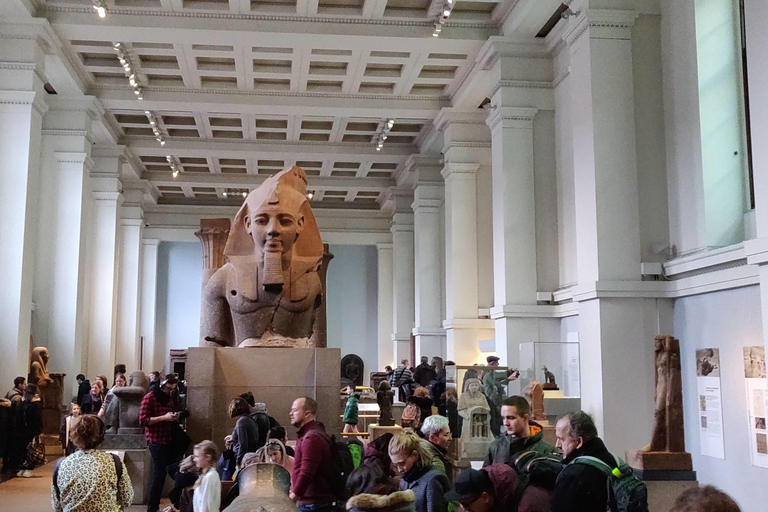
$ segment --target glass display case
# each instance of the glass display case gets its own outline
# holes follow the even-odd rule
[[[521,389],[527,388],[531,382],[535,380],[541,383],[544,391],[544,407],[547,417],[559,416],[567,412],[580,409],[580,367],[579,342],[529,342],[520,344],[520,383]]]

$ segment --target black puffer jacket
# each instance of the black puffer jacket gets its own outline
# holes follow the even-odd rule
[[[570,453],[562,462],[566,465],[557,480],[551,503],[551,512],[605,512],[608,498],[607,489],[607,476],[597,468],[585,464],[575,463],[570,463],[579,456],[592,456],[606,463],[612,468],[616,466],[615,458],[607,449],[601,439],[596,438],[587,442],[580,448]]]

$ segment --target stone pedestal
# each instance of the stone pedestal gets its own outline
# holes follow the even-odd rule
[[[65,373],[50,373],[49,376],[54,380],[47,385],[39,387],[39,392],[42,403],[43,429],[43,434],[58,436],[62,418],[63,388]]]
[[[635,470],[635,474],[644,481],[647,488],[648,500],[648,508],[649,512],[668,512],[672,507],[676,498],[684,491],[688,488],[698,486],[696,474],[694,471],[673,471],[647,470]]]
[[[152,477],[152,465],[151,456],[148,449],[122,449],[118,450],[107,447],[105,441],[99,448],[117,455],[121,458],[125,465],[134,490],[134,497],[132,503],[134,505],[146,504]],[[166,486],[167,486],[170,479],[166,479]],[[163,495],[168,494],[164,491]]]
[[[634,469],[645,471],[663,471],[667,472],[672,471],[687,471],[689,472],[693,470],[691,455],[685,452],[660,452],[638,451],[626,451],[626,462]]]
[[[318,401],[318,420],[324,423],[329,433],[339,433],[341,425],[339,399],[340,379],[338,371],[341,357],[339,349],[325,348],[276,348],[260,347],[242,348],[220,347],[189,347],[187,366],[188,400],[190,416],[187,422],[188,432],[194,443],[207,439],[220,443],[223,438],[231,433],[235,422],[227,413],[228,404],[235,397],[247,391],[252,391],[257,402],[264,402],[267,406],[267,413],[287,428],[289,437],[295,439],[295,429],[290,427],[289,412],[292,403],[297,397],[308,396]]]

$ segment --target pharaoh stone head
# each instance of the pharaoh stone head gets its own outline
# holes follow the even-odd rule
[[[305,172],[300,167],[294,167],[267,179],[262,185],[250,193],[236,216],[224,250],[225,258],[255,255],[263,273],[262,286],[285,284],[284,273],[295,259],[312,260],[315,266],[322,257],[323,249],[317,225],[307,198],[307,180]]]
[[[473,378],[467,380],[466,385],[467,392],[469,393],[470,397],[474,398],[480,395],[481,383],[478,379]]]

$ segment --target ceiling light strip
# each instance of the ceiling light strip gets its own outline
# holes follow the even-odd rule
[[[113,48],[116,52],[119,61],[124,70],[125,75],[138,100],[143,100],[143,91],[134,67],[131,62],[130,58],[123,43],[118,42],[114,44]]]

